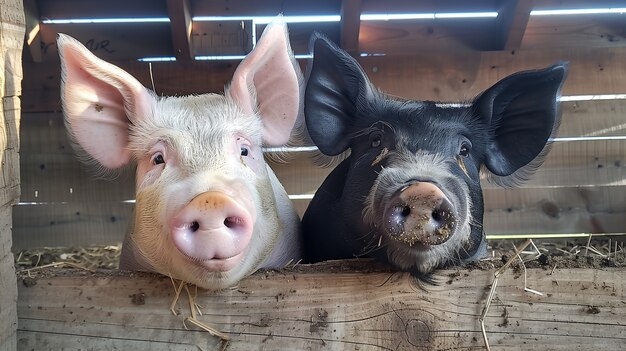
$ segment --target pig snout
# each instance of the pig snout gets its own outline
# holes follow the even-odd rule
[[[251,240],[255,218],[254,208],[248,208],[227,194],[217,191],[210,191],[199,194],[194,198],[175,216],[170,225],[170,230],[173,242],[177,249],[186,257],[212,271],[227,271],[231,269],[243,258],[243,254]]]
[[[456,224],[454,206],[440,189],[434,184],[427,182],[415,182],[404,188],[394,195],[384,211],[385,229],[391,238],[405,243],[410,246],[419,245],[423,246],[438,245],[446,242],[454,231]]]

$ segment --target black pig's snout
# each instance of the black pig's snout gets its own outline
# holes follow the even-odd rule
[[[416,182],[405,188],[392,197],[384,212],[385,229],[391,238],[405,243],[410,246],[419,245],[423,246],[438,245],[447,241],[455,230],[456,220],[454,206],[440,189],[436,185],[426,182]]]

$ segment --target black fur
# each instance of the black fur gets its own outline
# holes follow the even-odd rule
[[[498,177],[528,176],[527,167],[536,168],[549,139],[558,126],[558,96],[567,72],[567,64],[560,63],[542,70],[521,72],[505,78],[481,94],[470,104],[464,107],[443,107],[434,102],[402,100],[385,95],[372,86],[363,70],[355,60],[323,36],[316,34],[312,37],[310,48],[314,56],[308,67],[304,108],[306,125],[312,139],[325,155],[338,155],[350,148],[350,155],[333,170],[317,191],[303,218],[305,261],[310,262],[359,256],[369,256],[394,263],[387,249],[390,240],[378,224],[371,224],[364,220],[363,211],[370,190],[383,169],[397,166],[403,157],[420,153],[434,154],[444,159],[444,180],[417,174],[393,186],[399,189],[413,180],[433,182],[455,201],[459,208],[468,208],[472,216],[471,233],[467,242],[459,243],[459,249],[438,263],[439,268],[474,260],[486,254],[486,243],[482,226],[483,216],[483,200],[479,177],[483,166]],[[429,271],[424,271],[416,265],[399,267],[430,282]],[[427,251],[429,247],[407,248],[415,258]],[[471,149],[469,156],[459,156],[459,147],[470,144]],[[389,155],[377,163],[383,149],[387,149]],[[462,240],[453,237],[448,240]]]

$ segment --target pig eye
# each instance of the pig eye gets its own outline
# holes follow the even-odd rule
[[[466,157],[468,156],[471,149],[471,145],[467,143],[463,143],[459,151],[459,155],[462,156]]]
[[[165,162],[163,155],[159,153],[157,153],[154,157],[153,155],[152,163],[155,165],[164,164]]]
[[[243,156],[248,156],[249,152],[249,151],[248,147],[242,146],[240,149],[240,155]]]
[[[382,142],[382,137],[380,133],[374,133],[370,135],[371,148],[377,148],[381,146]]]

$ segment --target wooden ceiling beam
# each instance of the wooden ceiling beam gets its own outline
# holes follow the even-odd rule
[[[341,16],[340,39],[342,48],[352,55],[359,55],[359,43],[360,21],[361,9],[362,7],[361,0],[343,0],[341,7]]]
[[[626,66],[623,59],[626,55],[626,48],[605,48],[569,47],[558,49],[534,50],[520,50],[513,55],[509,52],[495,51],[440,52],[423,50],[416,54],[357,58],[373,84],[389,94],[414,99],[440,101],[464,101],[480,93],[507,75],[523,70],[545,67],[559,61],[570,61],[570,71],[562,91],[563,95],[617,94],[626,91]],[[223,92],[225,84],[230,81],[239,61],[222,61],[153,62],[153,77],[158,95],[182,95]],[[25,62],[22,89],[22,111],[31,112],[60,111],[60,66],[58,62],[46,62],[39,64]],[[111,61],[128,72],[146,86],[151,87],[150,71],[147,63],[134,60]],[[306,61],[299,61],[303,66]]]
[[[31,57],[34,62],[42,62],[41,35],[41,29],[39,17],[39,9],[36,0],[23,0],[26,24],[26,44]]]
[[[167,0],[167,7],[170,20],[173,46],[177,60],[191,60],[194,56],[192,50],[191,40],[192,26],[192,18],[190,4],[190,0]]]
[[[518,50],[521,46],[533,5],[533,0],[505,0],[499,11],[497,28],[498,36],[497,48],[509,51],[514,50]]]

